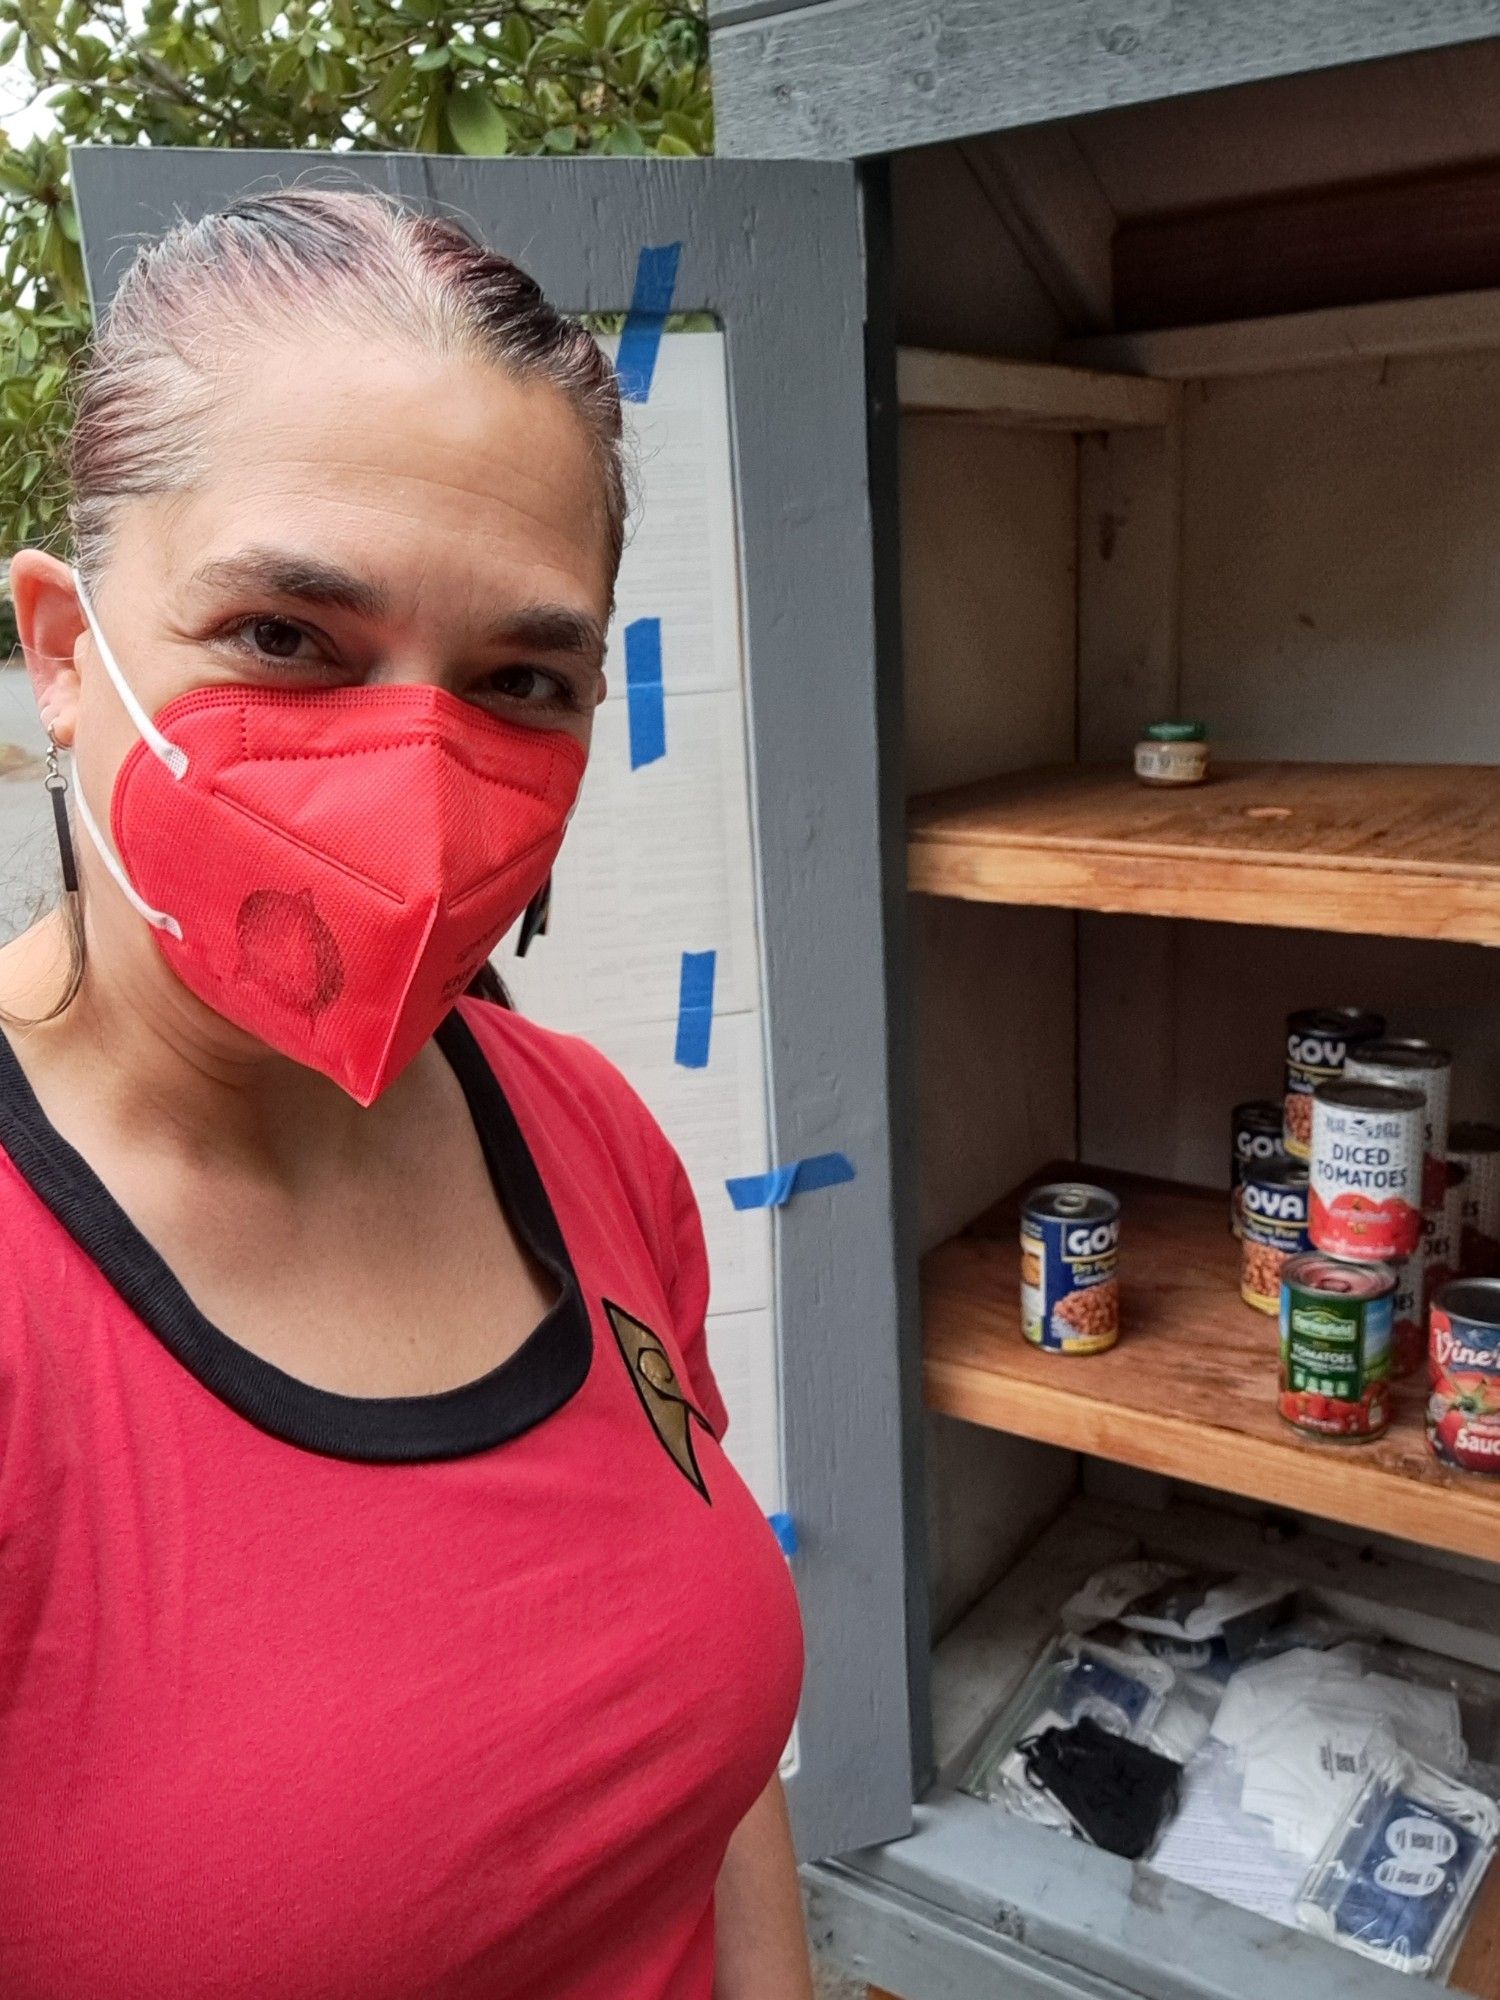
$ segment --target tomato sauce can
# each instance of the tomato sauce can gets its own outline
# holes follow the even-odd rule
[[[1296,1011],[1287,1017],[1286,1067],[1283,1112],[1285,1150],[1294,1158],[1310,1160],[1312,1137],[1312,1096],[1317,1087],[1341,1076],[1349,1049],[1382,1037],[1386,1023],[1380,1014],[1354,1008],[1320,1008]]]
[[[1396,1281],[1393,1295],[1392,1372],[1397,1377],[1409,1376],[1425,1368],[1427,1357],[1427,1309],[1426,1264],[1424,1248],[1420,1245],[1410,1256],[1392,1265]]]
[[[1230,1228],[1235,1237],[1241,1236],[1242,1187],[1249,1171],[1255,1166],[1276,1158],[1283,1153],[1283,1109],[1279,1100],[1244,1101],[1233,1109],[1230,1172]]]
[[[1304,1434],[1341,1441],[1362,1441],[1381,1435],[1389,1425],[1392,1315],[1395,1275],[1387,1265],[1339,1260],[1315,1251],[1290,1260],[1283,1270],[1280,1315],[1280,1365],[1278,1410],[1283,1419]]]
[[[1023,1201],[1020,1230],[1022,1331],[1028,1341],[1048,1352],[1077,1355],[1099,1352],[1115,1344],[1119,1330],[1118,1278],[1119,1201],[1108,1191],[1082,1183],[1061,1183],[1033,1190]]]
[[[1344,1081],[1363,1081],[1420,1091],[1424,1099],[1422,1191],[1421,1205],[1425,1213],[1441,1208],[1448,1182],[1449,1105],[1452,1058],[1448,1050],[1421,1038],[1386,1038],[1354,1047],[1348,1052],[1343,1071]]]
[[[1500,1279],[1484,1278],[1455,1280],[1440,1291],[1431,1314],[1430,1363],[1431,1390],[1427,1412],[1427,1435],[1432,1452],[1443,1462],[1472,1471],[1500,1473]]]
[[[1396,1261],[1411,1254],[1421,1238],[1422,1133],[1425,1102],[1420,1092],[1375,1084],[1337,1081],[1319,1085],[1315,1092],[1308,1229],[1314,1246],[1337,1257]]]
[[[1242,1232],[1241,1295],[1246,1304],[1273,1316],[1279,1311],[1282,1270],[1288,1259],[1309,1249],[1308,1231],[1308,1166],[1280,1153],[1276,1158],[1249,1167],[1242,1188]]]
[[[1464,1121],[1451,1126],[1449,1148],[1450,1185],[1456,1189],[1460,1219],[1458,1265],[1462,1276],[1500,1276],[1500,1125]]]

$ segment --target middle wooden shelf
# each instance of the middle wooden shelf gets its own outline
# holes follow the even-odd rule
[[[1301,1437],[1277,1415],[1277,1329],[1274,1320],[1244,1305],[1238,1294],[1239,1245],[1228,1233],[1227,1195],[1063,1166],[1028,1180],[1077,1176],[1112,1188],[1122,1197],[1121,1262],[1122,1338],[1103,1354],[1069,1358],[1036,1350],[1020,1334],[1018,1196],[1012,1197],[925,1258],[922,1277],[926,1400],[930,1408],[950,1416],[1327,1519],[1492,1561],[1500,1558],[1500,1479],[1448,1469],[1431,1456],[1424,1433],[1425,1384],[1418,1377],[1398,1386],[1396,1419],[1385,1437],[1366,1443],[1330,1443]]]
[[[1142,785],[1128,765],[1057,765],[1013,774],[913,801],[909,821],[909,883],[914,890],[962,899],[1500,945],[1500,766],[1448,764],[1220,764],[1202,785],[1169,788]]]

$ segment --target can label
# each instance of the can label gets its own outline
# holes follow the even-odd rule
[[[1307,1169],[1286,1161],[1248,1175],[1242,1189],[1242,1235],[1241,1297],[1251,1306],[1273,1315],[1279,1308],[1282,1269],[1289,1258],[1309,1249]]]
[[[1421,1207],[1428,1212],[1442,1206],[1448,1183],[1447,1163],[1451,1061],[1446,1052],[1432,1049],[1427,1060],[1414,1053],[1406,1054],[1402,1044],[1379,1043],[1350,1049],[1343,1069],[1344,1080],[1372,1082],[1394,1088],[1417,1090],[1424,1097]],[[1415,1043],[1404,1046],[1415,1051]]]
[[[1113,1199],[1101,1191],[1087,1190],[1112,1207],[1110,1212],[1074,1216],[1048,1212],[1035,1196],[1024,1206],[1021,1221],[1021,1326],[1027,1341],[1047,1351],[1073,1355],[1094,1353],[1112,1346],[1118,1337],[1119,1313],[1117,1277],[1119,1222]]]
[[[1500,1276],[1500,1132],[1477,1126],[1460,1124],[1451,1129],[1449,1158],[1450,1186],[1456,1187],[1459,1210],[1458,1264],[1463,1276]]]
[[[1248,1174],[1257,1167],[1282,1155],[1283,1106],[1276,1100],[1259,1100],[1236,1105],[1232,1115],[1232,1137],[1230,1171],[1230,1222],[1233,1235],[1241,1236],[1242,1186]]]
[[[1371,1273],[1371,1282],[1384,1284],[1382,1292],[1333,1291],[1297,1281],[1299,1266],[1338,1270],[1328,1258],[1308,1257],[1287,1268],[1282,1292],[1279,1412],[1295,1428],[1319,1436],[1359,1440],[1382,1434],[1390,1420],[1392,1294],[1387,1273]]]
[[[1431,1317],[1430,1367],[1431,1391],[1427,1413],[1428,1439],[1434,1454],[1444,1462],[1473,1471],[1500,1472],[1500,1283],[1463,1280],[1447,1287],[1434,1305]]]
[[[1398,1260],[1411,1254],[1421,1237],[1421,1105],[1416,1093],[1389,1091],[1377,1086],[1323,1086],[1315,1096],[1309,1225],[1312,1243],[1332,1255],[1356,1259]]]
[[[1411,1255],[1394,1266],[1396,1283],[1393,1295],[1392,1372],[1399,1377],[1411,1376],[1425,1366],[1427,1357],[1427,1322],[1424,1248],[1420,1245]]]
[[[1287,1046],[1283,1111],[1284,1122],[1283,1147],[1293,1157],[1305,1161],[1311,1158],[1313,1108],[1312,1095],[1319,1085],[1340,1077],[1350,1048],[1384,1033],[1383,1018],[1351,1009],[1314,1009],[1294,1013],[1287,1019]]]

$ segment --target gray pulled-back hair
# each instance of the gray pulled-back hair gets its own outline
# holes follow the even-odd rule
[[[190,488],[207,474],[223,368],[246,338],[257,342],[279,331],[385,338],[405,350],[489,361],[517,380],[545,380],[564,395],[586,428],[599,466],[611,586],[617,574],[629,512],[616,372],[587,329],[549,304],[530,275],[455,223],[377,189],[291,186],[251,192],[143,244],[123,277],[80,367],[69,448],[70,526],[78,566],[91,590],[107,568],[120,511],[132,498]]]

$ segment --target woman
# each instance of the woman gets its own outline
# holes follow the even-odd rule
[[[583,774],[624,530],[619,403],[608,362],[517,268],[444,222],[372,194],[291,189],[244,199],[141,250],[88,357],[72,437],[76,569],[40,549],[13,557],[13,600],[62,798],[58,750],[72,753],[62,906],[0,953],[0,1992],[9,2000],[417,2000],[796,2000],[810,1989],[777,1763],[796,1707],[801,1638],[785,1562],[720,1446],[725,1416],[705,1354],[706,1261],[694,1199],[670,1145],[623,1079],[595,1052],[474,996],[491,950],[545,883]]]

